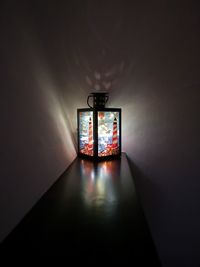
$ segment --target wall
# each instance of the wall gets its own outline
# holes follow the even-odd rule
[[[26,13],[22,6],[14,5],[11,1],[3,6],[2,12],[1,51],[1,70],[0,103],[1,129],[0,134],[1,146],[1,150],[0,209],[0,240],[1,242],[37,201],[49,188],[64,171],[74,159],[76,155],[73,130],[67,116],[71,115],[70,105],[67,111],[61,102],[59,94],[42,52],[41,43],[38,36],[30,22]]]
[[[106,90],[110,92],[109,106],[123,107],[123,148],[130,160],[140,198],[163,266],[198,266],[200,262],[198,250],[200,237],[199,194],[200,189],[198,160],[200,155],[199,130],[199,82],[200,73],[199,6],[196,1],[84,1],[75,0],[64,3],[26,3],[20,6],[6,7],[12,20],[11,25],[5,25],[4,49],[6,56],[4,82],[4,96],[3,105],[6,128],[3,144],[4,159],[7,163],[3,164],[5,173],[1,187],[6,193],[1,205],[1,213],[7,207],[7,213],[4,228],[15,218],[19,219],[71,161],[75,154],[74,147],[76,131],[76,108],[85,107],[87,94],[91,91]],[[66,140],[70,140],[70,147]],[[12,226],[7,227],[7,232]]]
[[[123,92],[115,92],[116,98],[113,102],[117,105],[122,105],[124,110],[124,149],[131,160],[137,186],[148,222],[158,250],[163,266],[199,266],[200,260],[198,249],[200,244],[200,233],[199,229],[200,219],[199,208],[200,198],[199,194],[200,184],[199,178],[200,174],[199,168],[200,148],[199,136],[200,132],[199,122],[200,80],[200,60],[199,46],[200,42],[198,30],[199,26],[199,19],[196,15],[200,8],[192,2],[184,1],[178,4],[158,4],[141,8],[145,14],[139,27],[141,38],[136,41],[138,49],[134,56],[135,64],[133,76],[124,83]],[[133,36],[135,31],[130,30]]]

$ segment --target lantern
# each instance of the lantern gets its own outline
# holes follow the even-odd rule
[[[121,108],[106,108],[105,105],[108,100],[108,93],[100,92],[96,92],[89,95],[87,101],[89,108],[77,109],[78,131],[78,156],[83,157],[90,158],[96,160],[118,158],[121,154]],[[91,97],[93,100],[93,104],[91,107]]]

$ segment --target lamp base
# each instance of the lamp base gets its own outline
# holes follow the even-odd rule
[[[100,156],[94,157],[96,156],[90,156],[82,153],[78,153],[78,157],[83,159],[87,159],[95,162],[105,161],[117,159],[121,158],[121,153],[120,153],[116,155],[112,155],[99,157]]]

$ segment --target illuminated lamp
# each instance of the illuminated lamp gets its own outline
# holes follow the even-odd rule
[[[87,103],[90,108],[77,109],[78,133],[78,156],[88,158],[95,160],[100,160],[111,159],[120,157],[121,153],[121,108],[106,108],[105,105],[107,102],[109,97],[108,93],[102,92],[94,92],[89,95],[87,99]]]

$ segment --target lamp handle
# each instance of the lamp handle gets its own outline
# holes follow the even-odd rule
[[[87,98],[87,104],[90,108],[94,108],[90,105],[89,101],[90,97],[94,97],[91,95],[90,94]]]

